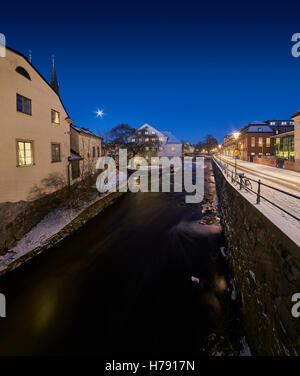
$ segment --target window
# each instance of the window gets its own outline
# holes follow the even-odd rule
[[[290,121],[290,125],[294,125],[294,122],[292,121]]]
[[[280,138],[278,138],[280,137],[276,138],[276,145],[280,145]]]
[[[79,160],[75,160],[71,161],[72,177],[72,179],[77,179],[80,175],[80,173]]]
[[[251,147],[255,147],[255,137],[251,137]]]
[[[152,135],[155,135],[157,133],[154,131],[152,131]]]
[[[174,152],[175,151],[175,147],[173,147],[170,149]]]
[[[156,151],[156,148],[154,147],[152,147],[152,151]]]
[[[259,137],[258,144],[261,148],[263,144],[263,138],[261,137]]]
[[[287,122],[285,121],[283,122],[282,123],[283,126],[287,125]]]
[[[31,106],[31,100],[25,97],[18,94],[17,95],[17,111],[20,112],[30,115],[32,115]]]
[[[19,66],[16,68],[16,72],[22,75],[26,78],[30,80],[31,80],[29,73],[23,68],[24,67]]]
[[[61,161],[60,144],[56,144],[52,143],[51,146],[52,160],[53,164],[55,162],[59,162]]]
[[[277,129],[274,130],[276,135],[279,134],[279,130]]]
[[[149,147],[145,147],[145,150],[148,151],[149,151]]]
[[[270,147],[270,138],[266,138],[266,147]]]
[[[134,138],[130,141],[135,142],[135,139]]]
[[[145,138],[145,142],[149,142],[149,138]]]
[[[31,141],[17,141],[17,152],[18,166],[31,166],[34,164],[33,155],[33,142]]]
[[[98,145],[97,150],[97,157],[100,157],[100,148]]]
[[[275,125],[275,122],[270,122],[270,125]]]
[[[145,135],[148,135],[148,131],[145,131]]]
[[[139,138],[139,142],[142,142],[142,138]]]
[[[157,140],[154,138],[152,138],[152,142],[155,142]]]
[[[96,156],[96,150],[94,146],[92,148],[92,155],[94,159]]]
[[[159,140],[161,142],[163,142],[163,138],[160,137]]]
[[[262,128],[258,128],[258,132],[262,132]]]
[[[51,122],[56,124],[60,124],[60,113],[52,109],[51,112]]]
[[[164,149],[161,147],[159,147],[159,151],[162,151]]]

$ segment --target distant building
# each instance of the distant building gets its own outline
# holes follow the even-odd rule
[[[293,131],[294,129],[294,120],[290,119],[288,120],[267,120],[266,122],[273,130],[275,135],[280,134],[287,132]]]
[[[170,131],[160,131],[152,126],[148,124],[144,124],[136,130],[136,136],[133,136],[130,141],[133,142],[140,143],[144,145],[144,153],[147,157],[151,156],[166,157],[170,158],[175,156],[180,158],[182,155],[182,142],[177,139]]]
[[[183,154],[188,156],[189,155],[194,154],[195,150],[195,148],[192,143],[188,142],[184,142],[182,145]]]

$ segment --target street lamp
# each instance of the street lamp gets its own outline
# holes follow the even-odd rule
[[[235,178],[237,174],[236,172],[237,168],[237,157],[238,147],[238,143],[237,141],[240,135],[240,133],[238,132],[234,132],[233,135],[236,142],[235,158]]]
[[[219,150],[219,154],[221,154],[221,150],[222,146],[220,143],[218,146]]]

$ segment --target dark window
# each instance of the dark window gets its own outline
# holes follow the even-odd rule
[[[52,158],[52,162],[60,162],[61,160],[60,148],[60,144],[51,144]]]
[[[18,94],[17,95],[17,99],[16,103],[17,107],[17,111],[20,112],[30,115],[32,114],[31,107],[31,100],[25,97]]]
[[[94,159],[96,155],[96,151],[95,147],[93,147],[92,152],[93,157]]]
[[[23,67],[19,66],[16,68],[16,72],[22,75],[28,79],[31,80],[31,79],[29,74]]]
[[[73,160],[75,161],[71,161],[72,177],[72,179],[77,179],[80,175],[80,173],[79,160]]]
[[[100,157],[100,149],[101,148],[97,147],[97,156]]]
[[[51,110],[51,122],[57,124],[61,123],[60,122],[60,113],[54,110]]]

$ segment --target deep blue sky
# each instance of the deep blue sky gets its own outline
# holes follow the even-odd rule
[[[300,30],[300,6],[295,2],[283,1],[278,4],[271,2],[223,2],[209,1],[205,4],[188,0],[170,3],[162,1],[140,2],[93,1],[67,2],[53,0],[49,2],[12,1],[1,3],[0,33],[5,34],[9,46],[27,55],[30,48],[33,52],[33,64],[46,78],[50,79],[52,54],[56,55],[56,66],[62,99],[70,115],[78,125],[104,131],[120,123],[128,123],[136,128],[146,122],[162,130],[171,130],[179,139],[197,142],[209,132],[222,141],[225,134],[254,120],[279,119],[289,118],[300,106],[300,58],[296,59],[291,56],[291,36]],[[94,111],[101,107],[107,115],[102,119],[96,118]]]

